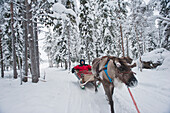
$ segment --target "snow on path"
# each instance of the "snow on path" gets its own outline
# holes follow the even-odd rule
[[[142,113],[170,113],[170,74],[170,70],[164,70],[160,71],[156,70],[146,70],[146,69],[142,71],[144,72],[138,72],[137,74],[139,82],[138,88],[135,88],[134,93],[136,97],[136,100],[138,103]]]
[[[88,86],[89,87],[84,90],[80,89],[77,79],[75,78],[73,74],[69,73],[63,69],[50,68],[46,69],[45,68],[47,82],[40,82],[37,84],[32,84],[30,80],[27,84],[19,85],[19,79],[17,80],[10,79],[6,78],[4,79],[0,79],[0,113],[32,113],[30,112],[39,113],[100,113],[109,112],[109,107],[103,93],[95,93],[94,88],[93,86],[89,84]]]
[[[38,113],[110,113],[110,109],[103,90],[102,86],[99,87],[98,93],[95,93],[93,84],[88,84],[85,90],[80,89],[78,82],[75,76],[71,73],[69,73],[63,69],[49,68],[42,68],[42,76],[45,70],[46,74],[46,78],[47,82],[39,82],[38,84],[34,84],[30,81],[27,83],[22,84],[24,85],[19,85],[19,79],[17,80],[10,79],[8,78],[0,79],[0,113],[33,113],[31,112]],[[141,113],[170,113],[170,76],[168,76],[169,71],[144,70],[143,72],[138,72],[136,68],[134,71],[137,72],[137,77],[140,84],[136,87],[131,89],[138,106]],[[135,108],[133,104],[127,89],[124,85],[119,89],[115,89],[113,98],[115,103],[114,104],[116,113],[137,113]]]

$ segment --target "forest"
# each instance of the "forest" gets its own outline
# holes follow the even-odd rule
[[[23,82],[27,82],[28,77],[28,73],[30,70],[32,77],[32,83],[38,83],[40,75],[40,62],[43,60],[40,58],[39,45],[39,40],[43,37],[38,37],[40,33],[45,32],[43,49],[47,53],[49,62],[51,68],[54,65],[61,66],[67,70],[71,70],[71,64],[75,62],[79,62],[80,59],[86,59],[87,63],[90,64],[94,58],[108,55],[117,57],[128,56],[133,59],[139,59],[143,54],[159,48],[164,48],[170,52],[170,0],[150,0],[147,4],[145,0],[72,0],[0,0],[0,47],[1,77],[4,78],[4,71],[13,70],[13,78],[21,77]],[[44,28],[48,29],[45,31],[42,29]]]

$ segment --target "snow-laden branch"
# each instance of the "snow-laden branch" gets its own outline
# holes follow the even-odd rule
[[[54,12],[58,13],[62,15],[63,14],[69,14],[75,17],[77,17],[76,13],[71,9],[69,9],[65,8],[65,6],[59,3],[55,3],[52,8]]]
[[[158,15],[154,17],[156,17],[156,19],[158,19],[170,22],[170,18],[163,17],[163,16]]]

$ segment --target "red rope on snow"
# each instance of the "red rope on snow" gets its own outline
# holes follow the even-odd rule
[[[140,112],[135,101],[133,96],[129,88],[128,89],[128,90],[132,99],[135,106],[138,113],[140,113]]]

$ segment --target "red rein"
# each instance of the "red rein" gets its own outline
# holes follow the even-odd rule
[[[140,112],[135,101],[131,92],[129,88],[128,89],[128,90],[132,99],[135,106],[138,113],[140,113]]]

